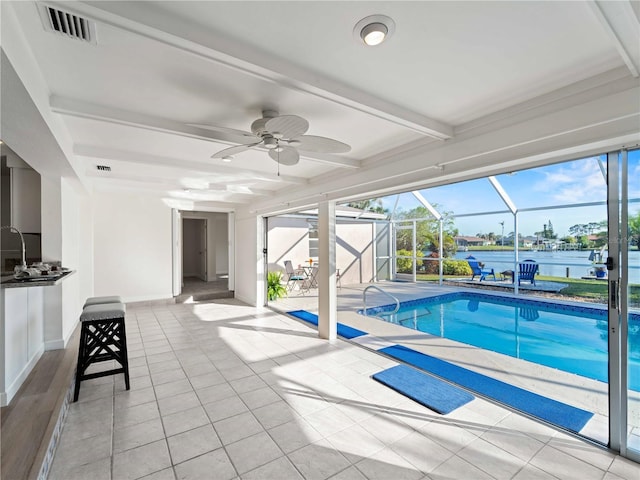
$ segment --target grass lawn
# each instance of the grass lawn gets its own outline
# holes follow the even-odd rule
[[[595,301],[601,303],[606,303],[608,292],[608,282],[599,280],[591,280],[546,276],[537,276],[536,279],[539,280],[559,282],[568,284],[569,285],[556,295],[563,296],[590,301]],[[636,308],[640,308],[640,285],[632,284],[629,288],[629,306]],[[417,274],[417,281],[426,281],[437,282],[439,278],[438,275]],[[457,276],[444,276],[445,281],[448,278],[461,278],[458,274]]]

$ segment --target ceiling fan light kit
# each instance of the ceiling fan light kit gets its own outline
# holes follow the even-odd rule
[[[262,118],[255,120],[251,125],[251,133],[239,131],[236,132],[243,137],[252,137],[251,143],[243,144],[221,150],[212,155],[212,158],[219,158],[226,162],[230,161],[232,156],[255,147],[267,148],[270,157],[279,164],[290,166],[298,164],[300,156],[298,150],[320,153],[345,153],[351,150],[350,146],[342,142],[330,138],[305,134],[309,127],[308,120],[295,115],[280,115],[274,110],[264,110]],[[210,125],[192,124],[199,127],[222,132],[230,132],[229,128]]]
[[[353,32],[354,36],[360,44],[361,41],[368,46],[375,46],[381,44],[393,34],[395,30],[395,22],[388,16],[378,14],[366,17],[359,21],[355,26]]]

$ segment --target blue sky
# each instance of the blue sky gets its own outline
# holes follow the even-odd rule
[[[606,166],[606,156],[588,158],[495,176],[518,209],[606,201],[606,184],[598,162],[599,157]],[[440,205],[442,209],[452,212],[456,215],[475,214],[456,218],[455,223],[461,235],[474,235],[478,233],[502,233],[500,222],[504,221],[505,236],[514,230],[513,216],[509,213],[486,215],[474,215],[483,212],[493,212],[507,209],[488,179],[484,178],[419,191],[430,203]],[[554,209],[519,213],[519,230],[522,235],[535,235],[550,220],[556,233],[560,236],[567,235],[570,227],[575,224],[598,222],[606,219],[606,206],[600,206],[565,209]],[[629,198],[640,198],[640,150],[629,152]],[[409,210],[421,204],[411,193],[400,194],[398,208]],[[393,209],[397,195],[382,198],[384,208]],[[629,208],[630,214],[640,211],[640,203],[632,203]]]

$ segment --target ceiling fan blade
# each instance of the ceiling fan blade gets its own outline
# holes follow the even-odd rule
[[[188,126],[224,133],[241,136],[247,137],[251,137],[256,138],[256,137],[253,133],[226,127],[204,124],[197,124],[189,123]]]
[[[304,134],[309,129],[309,123],[304,118],[294,115],[284,115],[269,119],[265,124],[265,129],[272,134],[280,134],[281,138],[290,139]]]
[[[300,150],[305,151],[323,153],[348,153],[352,148],[347,144],[330,138],[311,135],[302,135],[292,139],[291,142],[295,142],[295,146]],[[297,142],[301,142],[298,145]]]
[[[244,145],[240,145],[224,149],[213,154],[211,158],[221,158],[234,155],[240,153],[258,145],[259,145],[263,142],[261,140],[260,142],[249,144]]]
[[[286,146],[280,147],[283,151],[277,152],[276,149],[269,150],[269,156],[280,164],[282,165],[291,166],[296,165],[299,161],[299,154],[295,148]]]

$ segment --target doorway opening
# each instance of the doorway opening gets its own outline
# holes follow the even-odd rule
[[[187,303],[211,300],[221,298],[232,298],[234,294],[230,269],[230,257],[232,251],[229,233],[229,214],[208,212],[188,212],[182,211],[180,215],[179,256],[181,266],[179,275],[181,287],[175,298],[176,303]]]

